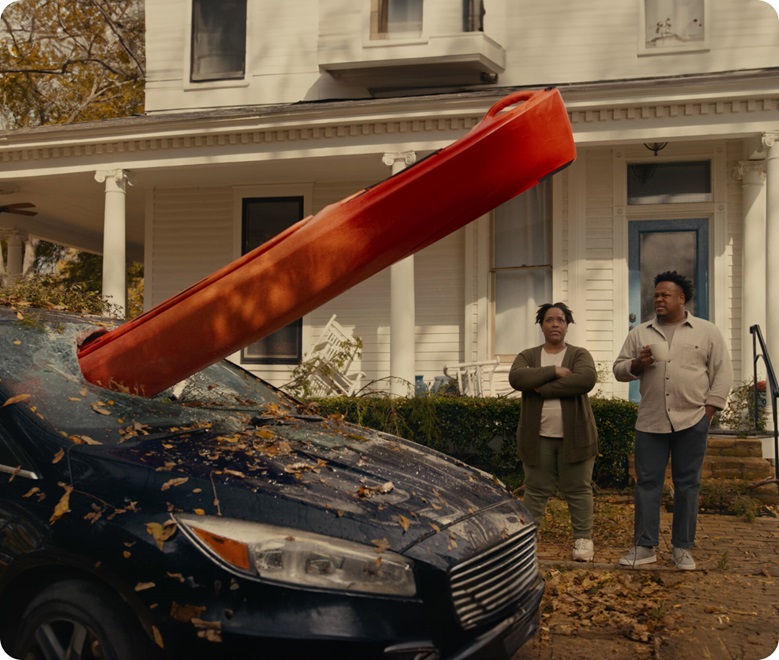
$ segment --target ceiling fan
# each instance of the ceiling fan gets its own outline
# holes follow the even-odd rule
[[[0,205],[0,213],[8,213],[27,216],[32,216],[37,215],[37,211],[29,210],[24,210],[27,209],[35,208],[34,203],[24,202],[22,203],[13,203],[5,205]]]

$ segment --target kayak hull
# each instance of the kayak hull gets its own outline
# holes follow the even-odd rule
[[[491,107],[483,119],[466,136],[375,186],[359,192],[308,217],[242,257],[134,319],[83,344],[79,351],[79,362],[86,380],[109,388],[149,396],[158,393],[211,364],[276,331],[394,263],[421,250],[476,219],[574,161],[575,148],[567,112],[557,90],[512,93]]]

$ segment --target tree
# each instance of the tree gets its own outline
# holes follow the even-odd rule
[[[4,10],[0,24],[0,79],[2,98],[0,121],[7,129],[57,123],[68,123],[127,116],[143,111],[143,90],[145,69],[143,0],[19,0]]]

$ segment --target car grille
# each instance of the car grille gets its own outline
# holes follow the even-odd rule
[[[525,590],[535,581],[538,571],[536,556],[536,527],[530,527],[506,541],[454,567],[449,573],[451,594],[455,609],[463,628],[472,628],[490,619],[498,612],[510,604],[520,601]]]

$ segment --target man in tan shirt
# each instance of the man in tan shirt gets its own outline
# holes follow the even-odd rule
[[[691,570],[696,566],[689,549],[694,546],[701,474],[710,423],[715,411],[724,407],[733,381],[731,362],[722,334],[712,323],[695,317],[685,310],[685,303],[692,301],[693,289],[690,280],[674,271],[657,274],[655,279],[654,306],[656,317],[630,331],[613,366],[614,375],[618,381],[640,380],[641,399],[636,423],[635,444],[635,463],[637,480],[635,494],[634,548],[620,560],[620,564],[633,566],[655,562],[659,531],[659,516],[666,466],[671,456],[674,490],[674,510],[672,532],[673,558],[677,568]],[[653,359],[652,344],[667,344],[667,359]]]

